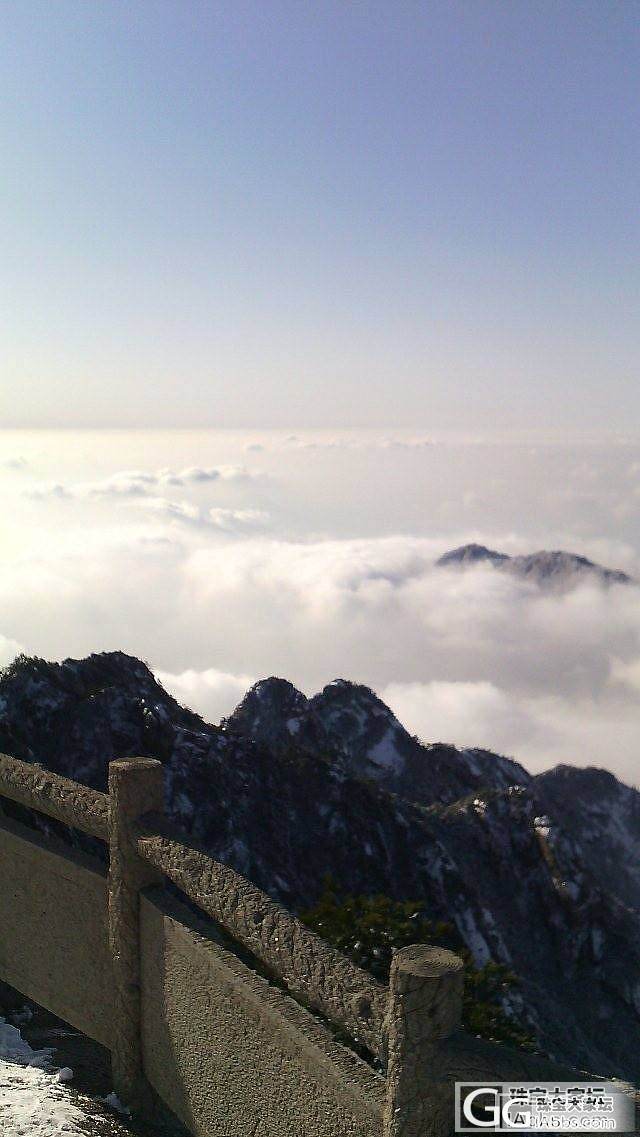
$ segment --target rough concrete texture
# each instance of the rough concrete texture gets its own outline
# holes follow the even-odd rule
[[[114,1026],[111,1056],[114,1086],[119,1097],[135,1112],[145,1112],[149,1106],[142,1065],[141,1038],[139,895],[141,888],[162,881],[161,874],[137,856],[132,825],[147,809],[161,810],[163,806],[163,773],[161,763],[151,759],[127,759],[113,762],[109,765],[109,822],[110,856],[108,905],[109,921],[109,939],[112,961],[114,1009]]]
[[[146,837],[143,831],[137,846],[141,856],[161,871],[196,904],[221,925],[258,959],[274,972],[290,991],[331,1020],[346,1028],[353,1038],[378,1055],[384,1051],[384,1023],[388,1000],[388,990],[313,933],[292,914],[231,868],[215,861],[192,844],[184,844],[184,834],[175,834],[161,818],[145,819]],[[150,835],[161,830],[164,835]]]
[[[112,978],[107,929],[107,886],[103,867],[87,855],[71,850],[52,838],[46,838],[4,817],[0,823],[0,976],[7,983],[105,1046],[111,1046],[113,1034]]]
[[[156,888],[144,892],[141,905],[143,1048],[146,1075],[160,1096],[196,1137],[381,1137],[385,1081],[350,1051],[335,1043],[322,1023],[227,952],[185,908]]]
[[[22,805],[36,810],[104,841],[108,841],[108,796],[52,773],[35,764],[25,762],[0,753],[0,797],[4,796]]]
[[[461,1020],[464,968],[461,958],[444,949],[421,945],[408,947],[397,952],[391,964],[389,1009],[387,1022],[388,1048],[387,1096],[384,1130],[385,1137],[426,1137],[430,1135],[445,1135],[449,1132],[453,1115],[447,1109],[449,1092],[436,1076],[435,1054],[438,1040],[445,1038],[458,1028]]]

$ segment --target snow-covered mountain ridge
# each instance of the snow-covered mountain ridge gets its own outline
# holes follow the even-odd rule
[[[507,963],[523,980],[512,1009],[553,1056],[601,1074],[612,1073],[640,1082],[640,869],[640,795],[603,770],[560,767],[534,778],[515,762],[483,750],[467,750],[413,739],[370,689],[339,679],[309,700],[287,681],[270,677],[255,685],[226,722],[212,727],[165,692],[144,663],[118,652],[55,664],[21,658],[0,676],[0,749],[104,790],[109,760],[126,755],[153,755],[165,764],[168,811],[176,822],[222,859],[294,909],[314,903],[327,873],[349,893],[384,893],[397,898],[424,900],[435,918],[452,921],[480,963],[490,958]]]

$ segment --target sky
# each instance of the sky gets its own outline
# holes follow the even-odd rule
[[[640,114],[638,6],[627,0],[502,0],[338,3],[153,0],[88,4],[83,0],[4,0],[0,6],[0,125],[4,173],[0,187],[2,365],[0,423],[22,427],[380,428],[627,431],[639,413],[638,340],[639,215],[637,201]]]
[[[310,694],[338,676],[371,685],[421,738],[501,750],[538,771],[560,762],[602,765],[635,783],[640,736],[640,611],[637,588],[582,586],[556,595],[491,570],[454,574],[433,567],[438,555],[471,539],[509,553],[564,548],[640,578],[639,183],[640,118],[638,5],[627,0],[426,0],[418,2],[127,0],[0,0],[0,338],[0,665],[22,651],[55,660],[118,648],[147,660],[169,690],[214,721],[230,711],[253,680],[279,673]]]

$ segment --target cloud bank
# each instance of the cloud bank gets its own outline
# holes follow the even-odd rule
[[[209,668],[199,672],[188,669],[178,674],[161,671],[156,672],[157,679],[181,704],[196,710],[209,722],[217,723],[224,717],[239,703],[248,689],[256,681],[254,677],[247,675],[235,675]]]
[[[498,749],[537,770],[561,762],[603,765],[633,782],[640,739],[640,588],[619,585],[605,589],[587,581],[565,594],[543,592],[530,582],[482,566],[463,573],[434,568],[434,561],[446,550],[475,539],[510,553],[560,546],[638,575],[640,504],[636,495],[640,450],[629,447],[527,448],[418,446],[317,446],[304,449],[281,439],[218,436],[162,437],[128,443],[135,465],[122,470],[109,455],[110,438],[77,443],[80,453],[70,456],[37,440],[17,483],[4,482],[8,553],[0,565],[0,661],[6,662],[19,648],[51,658],[119,648],[147,659],[174,694],[213,721],[230,711],[254,678],[280,673],[310,694],[338,675],[374,686],[410,729],[425,739]],[[246,469],[241,458],[258,446],[263,473]],[[629,506],[621,521],[613,505]]]

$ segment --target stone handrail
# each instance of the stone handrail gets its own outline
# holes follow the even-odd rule
[[[147,814],[136,826],[137,852],[141,859],[167,877],[192,901],[273,972],[292,994],[339,1026],[375,1055],[384,1056],[384,1024],[389,991],[305,926],[295,916],[231,868],[216,861],[170,824],[161,813]],[[91,789],[36,765],[0,754],[0,795],[109,843],[110,796]]]
[[[447,1137],[451,1128],[450,1082],[458,1051],[449,1049],[444,1067],[440,1053],[459,1033],[462,1004],[463,963],[450,952],[422,945],[397,952],[392,963],[389,987],[381,985],[309,929],[284,908],[235,871],[215,860],[167,822],[163,814],[163,767],[157,760],[139,758],[118,760],[109,764],[109,795],[99,793],[27,762],[0,755],[0,795],[109,843],[109,872],[106,884],[109,971],[113,986],[113,1024],[110,1044],[113,1082],[120,1099],[142,1116],[153,1116],[142,1036],[143,1023],[140,914],[141,891],[167,878],[260,961],[298,1000],[346,1029],[353,1038],[381,1058],[386,1069],[386,1091],[379,1127],[365,1130],[374,1137]],[[194,1135],[205,1130],[187,1125]]]
[[[109,841],[108,821],[109,813],[109,796],[93,790],[76,782],[50,772],[38,765],[0,754],[0,795],[26,807],[33,809],[105,842]]]
[[[157,869],[275,974],[294,995],[346,1030],[356,1041],[382,1057],[384,1046],[383,1026],[388,1004],[389,990],[354,964],[308,928],[289,911],[231,868],[214,860],[158,815],[145,815],[136,826],[138,853],[142,859]]]

